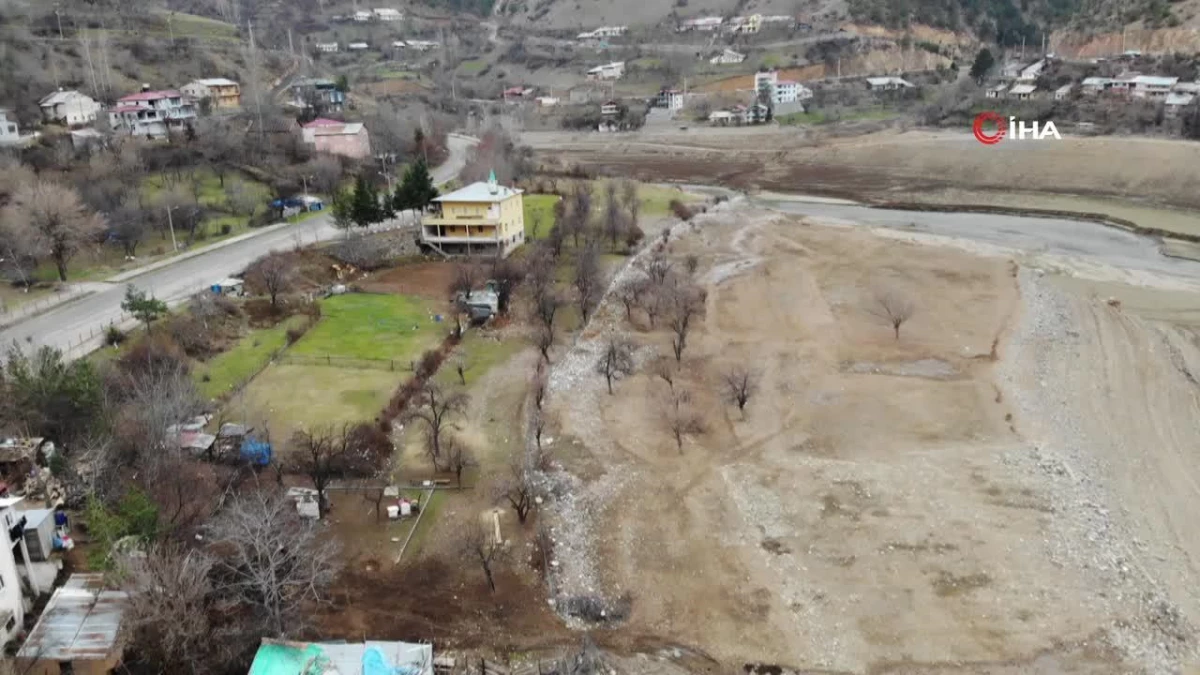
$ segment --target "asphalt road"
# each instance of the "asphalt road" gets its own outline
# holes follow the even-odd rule
[[[307,244],[336,237],[341,233],[334,228],[328,215],[321,215],[305,221],[256,236],[140,275],[128,282],[168,302],[179,301],[217,281],[239,273],[255,260],[271,251],[290,249],[298,243]],[[110,323],[121,321],[125,283],[117,283],[89,296],[66,303],[0,331],[0,345],[9,345],[15,341],[23,346],[53,346],[72,356],[84,354],[100,344],[102,332]],[[466,163],[469,149],[478,141],[469,137],[453,135],[448,140],[450,155],[447,161],[432,171],[434,182],[441,184],[456,178]]]

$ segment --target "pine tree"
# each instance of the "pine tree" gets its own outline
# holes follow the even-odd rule
[[[439,194],[425,161],[422,157],[406,173],[406,183],[409,179],[411,173],[411,194],[416,208],[424,211]]]
[[[366,227],[382,220],[381,209],[378,200],[378,193],[372,184],[360,175],[356,179],[350,207],[351,219],[358,227]]]

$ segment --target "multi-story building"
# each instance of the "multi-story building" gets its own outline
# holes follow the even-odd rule
[[[226,109],[237,108],[241,106],[241,93],[239,83],[225,78],[207,78],[193,81],[183,87],[181,92],[197,100],[208,99],[214,109]]]
[[[305,108],[312,106],[323,107],[330,110],[340,110],[345,104],[345,93],[338,89],[336,83],[332,80],[320,78],[303,78],[293,83],[292,87],[294,104],[298,107]]]
[[[94,123],[101,109],[101,105],[91,97],[74,90],[64,90],[59,90],[43,98],[39,103],[44,120],[70,126],[79,126]]]
[[[1133,80],[1133,95],[1138,98],[1165,99],[1172,91],[1179,81],[1178,77],[1169,77],[1140,75]]]
[[[175,90],[150,91],[146,86],[141,92],[123,97],[117,101],[117,105],[109,113],[110,125],[115,132],[154,138],[165,137],[169,132],[181,130],[196,119],[196,107],[190,98]]]
[[[461,255],[506,256],[525,242],[522,190],[499,185],[493,171],[486,182],[477,182],[451,193],[435,199],[433,210],[422,222],[421,242],[425,246],[447,255]]]

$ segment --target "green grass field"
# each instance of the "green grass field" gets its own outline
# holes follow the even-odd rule
[[[526,239],[530,241],[546,238],[554,223],[553,207],[560,198],[556,195],[530,194],[523,196],[523,204]],[[534,231],[534,220],[539,220],[540,224],[536,235]]]
[[[479,331],[468,331],[464,338],[443,365],[436,376],[437,381],[447,385],[458,386],[462,384],[456,369],[456,365],[460,360],[464,365],[464,378],[468,388],[491,368],[506,361],[522,349],[526,345],[519,339],[497,340],[482,336]]]
[[[782,125],[801,125],[805,124],[816,125],[833,123],[845,121],[862,121],[890,119],[901,115],[901,113],[884,108],[872,108],[863,110],[849,110],[833,112],[825,112],[819,111],[789,114],[777,117],[777,121]]]
[[[245,381],[263,367],[274,352],[285,346],[287,329],[304,323],[304,317],[294,317],[272,328],[255,330],[246,335],[231,349],[218,355],[194,369],[193,376],[202,395],[207,398],[216,398],[230,391]]]
[[[272,438],[284,442],[296,431],[372,420],[384,406],[405,374],[383,370],[361,369],[345,369],[334,367],[280,364],[276,363],[269,366],[247,386],[242,396],[235,398],[237,410],[255,418],[266,419]]]
[[[361,359],[392,359],[406,363],[417,358],[426,350],[436,346],[449,329],[448,324],[432,321],[432,309],[424,300],[408,296],[364,294],[347,294],[326,299],[321,303],[323,316],[319,323],[291,348],[291,352],[298,355],[319,356],[336,356]]]
[[[482,71],[487,67],[487,62],[482,59],[474,59],[472,60],[465,60],[458,65],[458,71],[465,75],[472,75],[477,74]]]

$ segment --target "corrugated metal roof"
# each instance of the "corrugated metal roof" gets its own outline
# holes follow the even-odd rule
[[[221,86],[237,86],[238,83],[229,79],[223,78],[202,78],[195,81],[206,87]]]
[[[266,639],[259,648],[248,675],[364,675],[400,673],[404,675],[433,675],[433,645],[399,642],[327,643],[286,642]]]
[[[1019,84],[1012,87],[1008,94],[1015,95],[1026,95],[1035,92],[1037,89],[1036,85],[1023,84]]]
[[[495,185],[495,193],[487,182],[479,181],[448,194],[438,197],[433,201],[444,202],[483,202],[492,203],[502,201],[517,195],[521,194],[521,190],[501,185]]]
[[[1194,94],[1182,92],[1173,92],[1168,94],[1165,100],[1165,104],[1169,106],[1186,106],[1191,104],[1195,97]]]
[[[75,90],[68,90],[64,91],[57,91],[43,98],[39,104],[41,106],[50,106],[65,103],[77,98],[89,98]]]
[[[149,91],[132,94],[118,99],[118,103],[125,102],[150,101],[171,98],[181,98],[180,92],[176,90],[161,90],[159,91]]]
[[[1136,85],[1167,87],[1174,86],[1180,78],[1174,77],[1152,76],[1142,75],[1133,79]]]
[[[18,653],[18,658],[37,660],[62,661],[99,660],[107,658],[114,650],[122,616],[128,600],[126,592],[104,590],[103,574],[73,574],[64,585],[55,591],[38,622]]]
[[[314,136],[357,135],[365,129],[363,123],[349,123],[347,124],[340,124],[337,126],[324,126],[316,127],[311,130]]]

